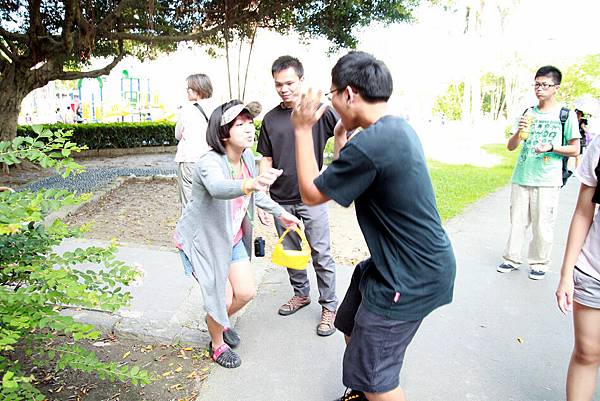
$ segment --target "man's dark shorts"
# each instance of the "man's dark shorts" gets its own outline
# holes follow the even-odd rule
[[[360,281],[367,264],[364,260],[356,266],[349,287],[336,315],[335,326],[346,335],[351,337],[343,358],[343,384],[351,389],[374,393],[381,393],[393,390],[399,386],[399,376],[406,349],[423,320],[409,321],[394,320],[371,312],[361,303],[362,297],[359,288]]]

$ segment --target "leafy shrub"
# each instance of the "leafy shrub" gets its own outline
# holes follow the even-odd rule
[[[79,203],[86,198],[60,190],[47,190],[36,192],[0,192],[0,375],[2,382],[0,389],[0,400],[42,400],[46,398],[36,389],[33,376],[23,372],[21,362],[14,357],[14,348],[19,346],[34,365],[42,367],[54,364],[57,371],[68,367],[86,372],[95,372],[102,379],[130,380],[134,383],[149,383],[149,373],[136,367],[121,366],[114,362],[100,362],[94,353],[76,344],[79,340],[96,338],[100,335],[92,326],[75,322],[71,317],[61,315],[60,310],[66,306],[77,306],[112,311],[120,309],[130,301],[130,295],[120,289],[138,276],[134,270],[115,258],[115,246],[80,249],[59,254],[52,249],[64,239],[81,235],[82,229],[67,226],[58,219],[48,226],[42,225],[45,215],[66,205]],[[39,127],[32,127],[34,137],[17,137],[12,141],[0,142],[0,162],[12,165],[25,159],[63,172],[64,176],[82,169],[68,156],[82,149],[71,141],[71,132],[53,131]],[[69,341],[57,346],[52,340],[58,336],[67,336]],[[86,270],[75,267],[84,263],[92,263],[100,267]]]
[[[54,131],[58,130],[72,132],[72,141],[76,143],[80,146],[85,146],[89,149],[114,148],[128,148],[152,146],[163,146],[176,145],[177,143],[174,133],[175,125],[173,122],[163,122],[115,123],[71,124],[58,123],[46,126],[49,130]],[[32,126],[19,126],[17,129],[17,137],[34,137],[37,135]]]
[[[445,92],[436,98],[432,112],[434,114],[444,114],[448,120],[460,120],[461,118],[462,111],[461,107],[464,90],[464,83],[451,84],[447,87]]]

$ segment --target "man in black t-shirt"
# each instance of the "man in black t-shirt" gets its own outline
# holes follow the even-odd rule
[[[311,205],[321,204],[331,199],[346,207],[354,201],[358,221],[369,249],[371,256],[356,267],[347,292],[338,310],[335,326],[346,335],[347,346],[343,361],[343,384],[350,389],[340,400],[406,400],[399,384],[399,375],[406,349],[425,316],[438,307],[451,302],[455,275],[455,259],[450,242],[441,224],[434,193],[420,142],[415,132],[404,119],[386,114],[387,102],[393,90],[392,77],[384,63],[363,52],[351,52],[339,60],[333,69],[330,97],[333,106],[340,115],[343,127],[348,130],[364,128],[340,149],[338,158],[320,175],[312,150],[311,128],[325,110],[320,104],[321,92],[308,91],[291,115],[295,129],[297,173],[303,203]]]
[[[303,67],[298,59],[288,56],[281,56],[272,64],[272,74],[275,84],[275,88],[283,102],[268,112],[263,119],[257,147],[257,151],[263,155],[260,166],[261,171],[271,167],[284,170],[282,174],[270,188],[270,196],[286,210],[304,221],[306,235],[312,251],[312,259],[317,277],[317,282],[320,295],[319,302],[322,308],[321,318],[317,328],[317,335],[328,336],[335,332],[334,321],[338,302],[335,290],[335,265],[331,255],[328,214],[326,205],[309,206],[302,203],[299,191],[296,172],[294,131],[290,118],[292,110],[300,100],[301,88],[303,80]],[[306,270],[287,270],[294,293],[291,299],[279,308],[279,314],[284,316],[292,314],[310,303],[310,284]],[[311,129],[313,142],[313,155],[317,158],[317,163],[320,169],[323,163],[323,153],[327,140],[333,136],[338,117],[332,109],[328,108]],[[300,240],[293,232],[284,237],[284,249],[300,249]],[[280,236],[286,230],[279,222],[275,221],[277,231]],[[266,219],[263,211],[259,210],[259,218],[266,224]]]

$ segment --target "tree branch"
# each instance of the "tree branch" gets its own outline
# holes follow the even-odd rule
[[[106,38],[113,40],[128,40],[145,43],[155,43],[153,44],[189,41],[202,40],[222,30],[227,25],[223,23],[212,28],[201,32],[188,34],[184,34],[164,36],[143,35],[123,32],[111,33],[107,33]],[[239,18],[236,22],[242,21]]]
[[[68,80],[73,80],[81,78],[95,78],[103,75],[107,75],[123,58],[125,54],[122,50],[119,55],[115,57],[111,63],[100,69],[95,70],[91,71],[81,71],[77,72],[73,71],[64,71],[56,77],[51,79]]]
[[[8,42],[3,38],[0,38],[0,51],[1,53],[7,61],[12,63],[16,60],[16,56],[15,55],[8,46]]]
[[[65,17],[62,32],[62,41],[66,52],[72,51],[73,45],[73,39],[72,28],[74,20],[74,7],[73,0],[66,0],[65,3]]]
[[[97,31],[102,32],[107,31],[116,24],[117,18],[121,15],[125,8],[140,0],[122,0],[111,12],[107,14],[105,18],[97,25]]]
[[[14,41],[22,43],[26,43],[27,39],[26,35],[14,33],[6,30],[0,26],[0,36],[2,36],[8,46],[13,54],[17,54],[16,47],[10,41]]]

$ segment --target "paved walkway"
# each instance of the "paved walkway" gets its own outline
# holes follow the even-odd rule
[[[508,187],[474,204],[462,215],[445,225],[453,244],[458,264],[454,303],[436,311],[426,319],[409,349],[401,377],[401,383],[410,401],[508,401],[562,401],[564,379],[572,342],[571,318],[562,316],[555,307],[554,294],[568,227],[577,196],[578,182],[574,178],[562,192],[556,231],[552,270],[544,281],[528,280],[526,268],[508,275],[495,272],[508,232]],[[292,295],[285,270],[268,265],[266,258],[254,258],[259,284],[258,296],[237,320],[236,327],[243,341],[238,350],[244,362],[239,369],[229,370],[215,366],[201,389],[202,400],[269,401],[332,400],[344,391],[341,381],[341,363],[344,347],[342,335],[338,333],[326,338],[317,337],[315,331],[320,312],[316,291],[313,287],[313,303],[292,316],[280,317],[275,310]],[[142,339],[167,341],[178,339],[204,345],[208,342],[204,324],[200,293],[194,282],[183,277],[177,254],[145,248],[120,247],[119,257],[144,271],[144,278],[131,288],[133,299],[132,307],[113,316],[91,311],[72,312],[80,319],[98,324],[121,335],[131,335]],[[342,297],[350,279],[352,267],[338,266],[338,294]],[[87,244],[73,241],[63,244],[64,249]]]
[[[563,400],[564,378],[572,344],[572,330],[571,317],[563,317],[555,306],[554,293],[558,278],[568,227],[577,196],[578,182],[574,178],[562,192],[556,231],[552,270],[544,281],[528,280],[526,268],[509,274],[495,272],[508,232],[507,228],[509,188],[505,188],[474,204],[462,215],[448,222],[446,228],[452,240],[458,264],[454,303],[436,311],[425,320],[409,349],[401,376],[401,383],[410,401],[428,401],[538,401]],[[332,400],[344,391],[341,381],[341,360],[344,347],[342,335],[338,333],[328,338],[320,338],[313,332],[320,312],[316,302],[288,318],[276,315],[277,306],[290,295],[285,271],[267,270],[257,298],[236,324],[242,339],[239,352],[244,362],[239,369],[229,370],[216,367],[203,386],[202,399],[214,401],[269,401]],[[351,268],[341,266],[338,270],[338,293],[342,295],[350,277]]]

